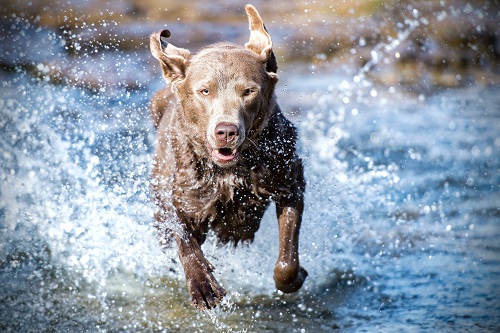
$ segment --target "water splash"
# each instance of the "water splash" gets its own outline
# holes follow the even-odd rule
[[[284,327],[297,331],[365,330],[367,326],[406,330],[416,329],[440,327],[443,319],[474,328],[465,313],[489,309],[498,309],[497,297],[484,298],[484,290],[498,291],[494,281],[498,259],[496,220],[498,216],[497,177],[490,172],[498,169],[498,117],[495,107],[499,103],[497,90],[473,90],[425,99],[409,99],[396,89],[374,89],[365,76],[368,67],[353,79],[339,78],[339,86],[333,86],[329,75],[325,80],[294,78],[303,85],[320,90],[311,111],[296,116],[308,182],[305,217],[301,234],[301,261],[310,274],[303,289],[295,295],[284,295],[273,289],[272,270],[277,253],[277,223],[271,206],[253,245],[236,249],[217,247],[212,237],[203,248],[208,258],[216,267],[216,275],[230,295],[216,312],[198,313],[190,307],[175,249],[160,249],[152,224],[152,210],[149,200],[149,168],[154,139],[146,108],[147,96],[143,91],[113,93],[112,86],[94,92],[81,86],[54,85],[25,74],[2,73],[2,97],[0,101],[0,238],[0,298],[11,306],[0,311],[0,325],[19,331],[34,329],[117,331],[280,331]],[[382,61],[387,52],[393,52],[398,45],[394,40],[376,46],[371,62]],[[486,312],[481,322],[489,328],[498,327],[498,319]],[[395,39],[402,42],[413,30],[411,26]],[[152,92],[159,83],[145,81]],[[473,270],[480,271],[483,277],[478,283]],[[437,303],[430,314],[429,302]],[[405,324],[394,321],[403,315]],[[422,313],[415,319],[408,315]],[[318,84],[329,81],[330,87]]]
[[[106,168],[121,168],[118,161],[105,160],[101,145],[110,134],[99,129],[106,126],[97,125],[98,117],[93,117],[88,98],[76,97],[78,90],[61,91],[50,86],[31,84],[24,79],[23,84],[4,94],[2,113],[2,140],[3,160],[1,193],[4,231],[8,240],[11,236],[22,243],[24,238],[17,233],[17,229],[26,229],[26,233],[38,236],[44,241],[52,258],[84,280],[101,285],[109,273],[118,267],[132,271],[149,271],[161,264],[153,258],[164,258],[156,248],[153,234],[147,224],[151,215],[148,207],[148,181],[143,178],[135,182],[121,177],[124,175],[119,173],[108,179]],[[129,151],[129,156],[119,156],[135,164],[134,173],[147,178],[149,163],[145,156]],[[109,143],[124,145],[129,137],[125,135]],[[146,260],[141,256],[145,253],[157,253]],[[5,251],[2,256],[3,261],[10,251]],[[71,121],[66,120],[72,115],[76,117]],[[151,149],[143,147],[143,153]],[[106,186],[110,181],[114,186]]]
[[[359,69],[358,73],[354,76],[353,81],[356,83],[366,83],[370,82],[366,78],[366,74],[382,61],[387,63],[393,58],[399,58],[401,53],[397,52],[393,53],[404,41],[408,39],[415,30],[417,28],[421,25],[421,22],[428,22],[425,18],[421,18],[418,10],[414,8],[411,11],[411,17],[405,18],[404,21],[397,24],[397,34],[396,38],[389,36],[387,37],[387,41],[379,43],[370,51],[370,59]]]
[[[81,321],[92,322],[99,330],[122,325],[129,320],[128,329],[144,325],[162,331],[167,323],[173,322],[185,327],[186,316],[193,315],[183,283],[183,275],[174,249],[161,249],[152,226],[152,209],[149,199],[149,168],[154,138],[145,107],[131,111],[123,109],[123,104],[108,102],[107,96],[94,96],[77,88],[55,86],[21,75],[6,77],[2,103],[1,137],[2,159],[0,197],[2,244],[0,250],[0,260],[4,278],[11,286],[13,276],[19,276],[19,267],[29,267],[34,260],[40,264],[25,271],[28,278],[36,280],[40,288],[34,303],[29,293],[17,300],[40,320],[41,325],[51,320],[50,309],[56,315],[61,312],[60,297],[74,300],[66,303],[90,316]],[[218,247],[212,236],[204,246],[205,255],[217,267],[216,276],[229,291],[230,296],[219,312],[206,314],[200,325],[206,325],[208,321],[222,330],[245,331],[246,327],[236,328],[226,323],[239,316],[236,309],[244,308],[245,317],[259,316],[263,311],[254,309],[254,304],[290,304],[333,283],[354,265],[349,257],[349,249],[351,223],[359,218],[350,207],[361,202],[359,195],[333,196],[332,189],[348,192],[358,187],[369,190],[369,185],[347,170],[347,165],[334,155],[342,152],[335,146],[346,132],[332,132],[330,122],[341,119],[341,115],[334,112],[324,112],[322,116],[300,125],[304,138],[316,138],[320,144],[309,150],[305,141],[304,149],[309,185],[301,242],[301,260],[310,273],[307,284],[298,295],[286,296],[274,290],[272,271],[278,252],[277,225],[272,206],[265,216],[254,244],[236,249]],[[149,304],[156,304],[166,312],[160,315],[147,309]],[[56,305],[35,311],[44,298]],[[354,282],[357,272],[346,279]],[[67,327],[78,327],[77,323],[69,322]],[[318,125],[325,132],[319,136]],[[180,309],[189,309],[181,316]],[[88,312],[92,307],[101,311]],[[29,320],[20,325],[30,325]],[[142,312],[144,317],[136,318]]]

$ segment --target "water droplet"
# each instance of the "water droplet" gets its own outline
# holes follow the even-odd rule
[[[374,143],[379,143],[380,141],[380,134],[377,132],[372,132],[370,135],[370,141]]]
[[[481,149],[477,146],[473,146],[475,147],[472,147],[471,152],[474,157],[479,157],[481,153]]]

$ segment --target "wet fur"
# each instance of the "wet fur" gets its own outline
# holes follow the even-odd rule
[[[213,163],[205,152],[197,155],[192,147],[197,145],[182,130],[170,137],[170,142],[159,142],[159,147],[171,146],[176,148],[174,153],[176,162],[175,187],[173,191],[174,205],[185,219],[191,220],[197,233],[196,240],[203,242],[209,228],[215,231],[221,243],[231,242],[236,246],[239,241],[252,242],[259,227],[261,218],[274,196],[282,196],[291,198],[304,191],[305,183],[302,173],[301,160],[295,155],[296,129],[283,115],[278,106],[274,105],[273,109],[268,111],[271,115],[269,120],[261,132],[255,133],[254,137],[247,139],[252,143],[242,153],[242,159],[234,167],[222,168]],[[178,127],[182,118],[176,108],[168,110],[167,105],[172,96],[168,89],[164,88],[153,97],[152,110],[159,113],[158,118],[163,118],[159,136],[168,131],[169,128]],[[164,112],[170,113],[163,119]]]
[[[276,102],[274,87],[277,81],[277,63],[271,48],[271,41],[255,8],[247,6],[250,24],[251,37],[245,48],[228,43],[215,44],[201,50],[195,55],[166,43],[162,37],[171,35],[167,30],[151,35],[151,51],[160,62],[164,77],[170,85],[155,94],[151,102],[152,118],[157,131],[157,143],[153,171],[153,191],[158,209],[155,215],[163,239],[175,238],[186,276],[186,282],[194,306],[204,310],[215,306],[226,293],[212,275],[214,268],[204,257],[201,248],[209,229],[214,231],[221,243],[252,242],[264,213],[271,201],[275,201],[280,229],[280,251],[274,273],[277,288],[285,292],[293,292],[301,287],[307,273],[298,263],[298,237],[301,219],[305,186],[301,161],[295,150],[297,134],[295,127],[285,118]],[[228,163],[215,160],[211,154],[214,140],[211,136],[212,128],[219,121],[232,121],[241,129],[235,143],[239,156]],[[213,95],[209,99],[196,94],[201,81]],[[252,87],[250,95],[246,95],[245,85]]]

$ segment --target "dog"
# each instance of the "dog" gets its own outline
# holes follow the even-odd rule
[[[195,54],[166,42],[171,34],[167,29],[150,35],[150,47],[152,54],[160,63],[163,76],[168,85],[153,96],[150,105],[157,138],[152,174],[152,193],[156,207],[155,218],[162,242],[175,239],[192,305],[201,310],[215,308],[227,292],[213,276],[214,266],[204,257],[201,247],[209,230],[213,231],[221,244],[251,243],[266,209],[274,200],[279,226],[279,252],[273,275],[276,288],[285,293],[295,292],[301,288],[308,272],[299,265],[299,233],[304,205],[305,182],[302,163],[296,151],[297,130],[285,117],[278,106],[274,91],[277,80],[277,61],[272,49],[272,41],[257,10],[250,4],[245,7],[249,21],[250,37],[244,47],[224,42],[207,46]]]

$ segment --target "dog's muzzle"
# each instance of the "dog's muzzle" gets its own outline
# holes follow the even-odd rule
[[[213,136],[215,143],[211,149],[211,154],[212,158],[216,163],[221,164],[232,164],[236,161],[239,156],[239,152],[240,140],[241,137],[239,128],[236,124],[227,122],[219,122],[215,127],[214,131]]]

